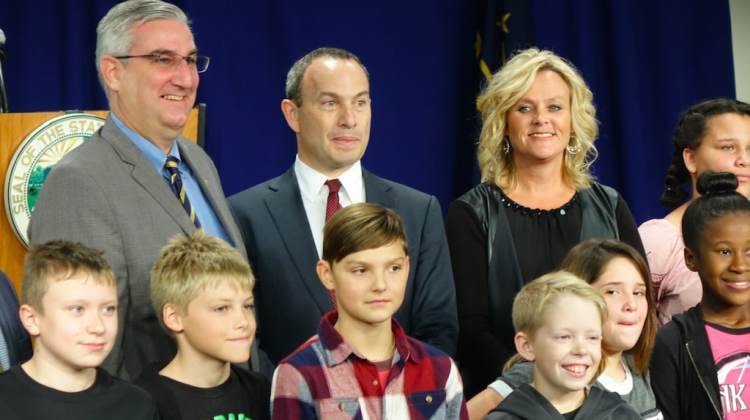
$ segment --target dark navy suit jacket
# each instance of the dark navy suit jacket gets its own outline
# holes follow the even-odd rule
[[[19,302],[14,287],[6,275],[0,270],[0,327],[8,349],[12,367],[30,359],[32,355],[32,349],[30,336],[20,321],[19,312]]]
[[[242,233],[253,271],[257,279],[255,294],[257,306],[259,347],[265,351],[275,366],[315,334],[322,316],[333,309],[329,291],[323,286],[316,273],[318,254],[304,207],[296,176],[293,167],[283,175],[228,198]],[[363,169],[363,180],[366,192],[366,201],[393,209],[404,220],[411,266],[403,304],[395,315],[406,334],[436,347],[451,356],[455,356],[458,330],[454,283],[440,206],[436,198],[402,185],[382,179]]]

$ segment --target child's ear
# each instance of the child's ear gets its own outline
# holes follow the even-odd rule
[[[410,267],[410,260],[407,254],[405,261],[405,269],[407,273],[409,273]]]
[[[32,337],[36,337],[40,335],[38,324],[38,316],[37,312],[34,308],[27,304],[20,305],[19,314],[21,321],[25,328]]]
[[[696,263],[696,259],[697,259],[693,251],[686,247],[684,250],[684,255],[685,261],[687,268],[691,271],[696,272],[698,271]]]
[[[686,147],[683,151],[683,160],[688,171],[692,174],[696,174],[697,170],[695,162],[695,151]]]
[[[523,332],[518,332],[515,337],[514,340],[517,351],[523,358],[531,362],[535,361],[535,358],[532,347],[527,334]]]
[[[164,305],[162,315],[165,326],[171,330],[176,333],[181,333],[184,329],[182,325],[182,317],[171,302]]]
[[[334,286],[332,278],[332,272],[331,274],[332,269],[329,263],[325,260],[321,260],[317,263],[316,270],[319,278],[325,287],[329,290],[334,290]]]

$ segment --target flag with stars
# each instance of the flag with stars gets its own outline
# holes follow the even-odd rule
[[[514,51],[531,47],[533,43],[530,8],[530,0],[477,0],[477,8],[475,54],[476,65],[474,75],[475,94],[478,95],[488,79],[503,65]],[[481,175],[479,168],[476,164],[476,148],[473,155],[474,164],[472,172],[473,185],[481,181]],[[481,117],[475,118],[475,128],[474,132],[479,133],[481,129]]]
[[[475,56],[479,78],[482,83],[503,65],[514,50],[529,48],[534,45],[532,32],[530,6],[530,0],[479,0],[478,9],[475,49]]]

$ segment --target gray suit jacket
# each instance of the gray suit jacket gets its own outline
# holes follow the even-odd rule
[[[296,176],[292,168],[283,175],[230,197],[229,202],[243,234],[253,270],[257,279],[255,290],[259,328],[260,348],[266,352],[273,364],[277,364],[315,334],[320,320],[324,314],[333,310],[330,296],[316,274],[318,255],[306,214]],[[391,208],[399,214],[405,224],[411,265],[404,302],[395,315],[407,334],[434,346],[453,356],[456,349],[458,329],[454,284],[440,206],[436,198],[399,184],[382,179],[363,169],[363,176],[366,192],[366,201]]]
[[[176,234],[190,235],[196,228],[162,176],[131,140],[117,127],[110,117],[102,128],[61,160],[48,175],[34,207],[28,230],[30,244],[39,244],[54,239],[63,239],[82,243],[87,246],[105,251],[104,256],[116,274],[119,303],[119,329],[114,349],[102,366],[113,374],[128,380],[136,379],[145,365],[152,362],[167,362],[176,354],[176,344],[160,327],[150,299],[150,270],[161,249]],[[242,255],[246,256],[240,232],[229,210],[214,163],[201,148],[182,136],[177,141],[181,156],[190,167],[229,236]]]

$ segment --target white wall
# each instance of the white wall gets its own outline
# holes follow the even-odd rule
[[[734,63],[735,80],[736,88],[736,99],[750,103],[750,1],[746,0],[729,0],[730,6]]]

